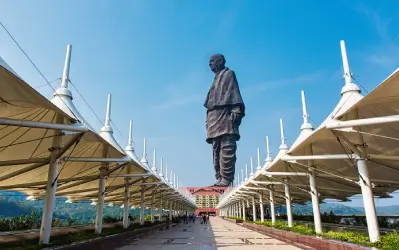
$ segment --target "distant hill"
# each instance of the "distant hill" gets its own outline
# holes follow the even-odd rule
[[[338,203],[321,203],[320,206],[321,213],[328,213],[332,212],[337,215],[347,215],[360,214],[364,214],[365,212],[363,207],[353,207],[345,205]],[[296,214],[309,215],[313,214],[312,204],[310,202],[304,205],[299,205],[293,204],[293,213]],[[393,215],[399,215],[399,205],[394,205],[390,206],[386,206],[376,207],[377,213],[379,215],[384,215],[388,214]],[[285,213],[285,207],[281,207],[277,209],[281,213]]]
[[[38,211],[39,215],[42,211],[43,207],[43,200],[33,201],[26,201],[27,196],[22,193],[14,191],[0,191],[0,218],[4,218],[18,216],[24,214],[29,214],[33,211]],[[83,224],[91,222],[95,219],[96,211],[96,206],[90,205],[91,201],[82,201],[70,204],[71,203],[65,203],[66,198],[57,198],[55,204],[54,213],[54,217],[62,220],[66,220],[70,217]],[[322,213],[328,213],[332,212],[337,215],[343,215],[364,214],[364,208],[360,207],[352,207],[339,203],[321,203],[320,208]],[[313,214],[312,206],[310,202],[304,205],[293,205],[293,213],[296,214],[309,215]],[[377,207],[377,213],[381,215],[384,214],[399,214],[399,205]],[[105,207],[104,212],[104,216],[118,217],[122,218],[123,210],[118,206],[113,207]],[[139,209],[131,209],[129,213],[134,216],[139,217]],[[282,206],[275,208],[280,213],[285,213],[285,208]],[[146,209],[145,214],[150,213]]]
[[[42,213],[44,200],[30,201],[25,200],[27,196],[22,193],[14,191],[0,191],[0,218],[4,218],[18,216],[24,214],[29,214],[33,211],[37,211],[40,215]],[[92,222],[95,218],[96,214],[96,206],[90,205],[91,201],[81,201],[74,203],[65,203],[66,198],[56,198],[54,210],[54,218],[58,218],[63,221],[67,220],[70,217],[79,223],[84,224]],[[114,218],[119,218],[123,217],[123,210],[118,206],[110,207],[106,206],[104,210],[104,216],[110,216]],[[130,209],[129,213],[133,216],[139,217],[139,209]],[[149,211],[145,211],[145,215],[149,213]]]
[[[321,213],[328,213],[328,214],[332,211],[333,213],[337,215],[346,214],[357,214],[362,213],[362,211],[352,207],[346,206],[342,204],[336,203],[321,203],[320,205],[320,209]],[[296,214],[309,215],[313,214],[312,203],[307,203],[309,204],[301,205],[296,205],[296,203],[293,207],[293,213]]]
[[[377,213],[377,214],[382,215],[390,214],[391,215],[399,215],[399,205],[393,205],[389,206],[384,206],[376,207]],[[364,213],[364,208],[362,207],[352,207],[354,208],[360,211],[362,212],[360,213]]]
[[[32,207],[24,206],[19,205],[21,204],[12,203],[14,202],[9,202],[4,200],[0,200],[0,218],[11,217],[16,215],[25,214],[30,214],[33,210],[33,208]]]

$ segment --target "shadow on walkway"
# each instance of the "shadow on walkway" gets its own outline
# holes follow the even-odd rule
[[[216,217],[211,217],[209,225],[200,224],[199,218],[195,223],[190,222],[187,224],[180,224],[168,230],[164,231],[156,232],[142,239],[135,239],[127,243],[124,247],[118,248],[118,250],[155,250],[159,249],[166,250],[189,250],[193,249],[210,250],[223,250],[266,249],[292,250],[290,249],[301,249],[273,238],[248,229]]]

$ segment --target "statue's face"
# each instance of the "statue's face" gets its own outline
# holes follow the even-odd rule
[[[219,54],[212,56],[209,62],[210,69],[215,73],[219,72],[220,70],[224,69],[225,65],[224,67],[225,60],[223,56]]]

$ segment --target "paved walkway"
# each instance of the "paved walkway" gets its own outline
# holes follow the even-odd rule
[[[135,239],[123,247],[116,250],[154,250],[158,249],[167,250],[211,250],[222,249],[220,250],[271,249],[288,250],[301,249],[278,240],[251,230],[245,228],[217,217],[211,217],[210,224],[206,225],[201,225],[198,218],[196,223],[182,224],[165,231],[157,232],[142,239]]]

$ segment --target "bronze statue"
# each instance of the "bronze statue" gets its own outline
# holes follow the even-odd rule
[[[241,96],[237,80],[234,72],[225,66],[226,61],[223,55],[217,54],[211,57],[209,64],[210,68],[215,74],[214,81],[210,88],[204,105],[207,110],[206,126],[207,132],[207,143],[212,144],[213,152],[213,160],[215,172],[215,176],[217,180],[214,186],[220,186],[225,187],[230,185],[234,179],[235,174],[236,152],[237,146],[236,142],[240,139],[239,128],[241,121],[245,114],[245,106]]]

